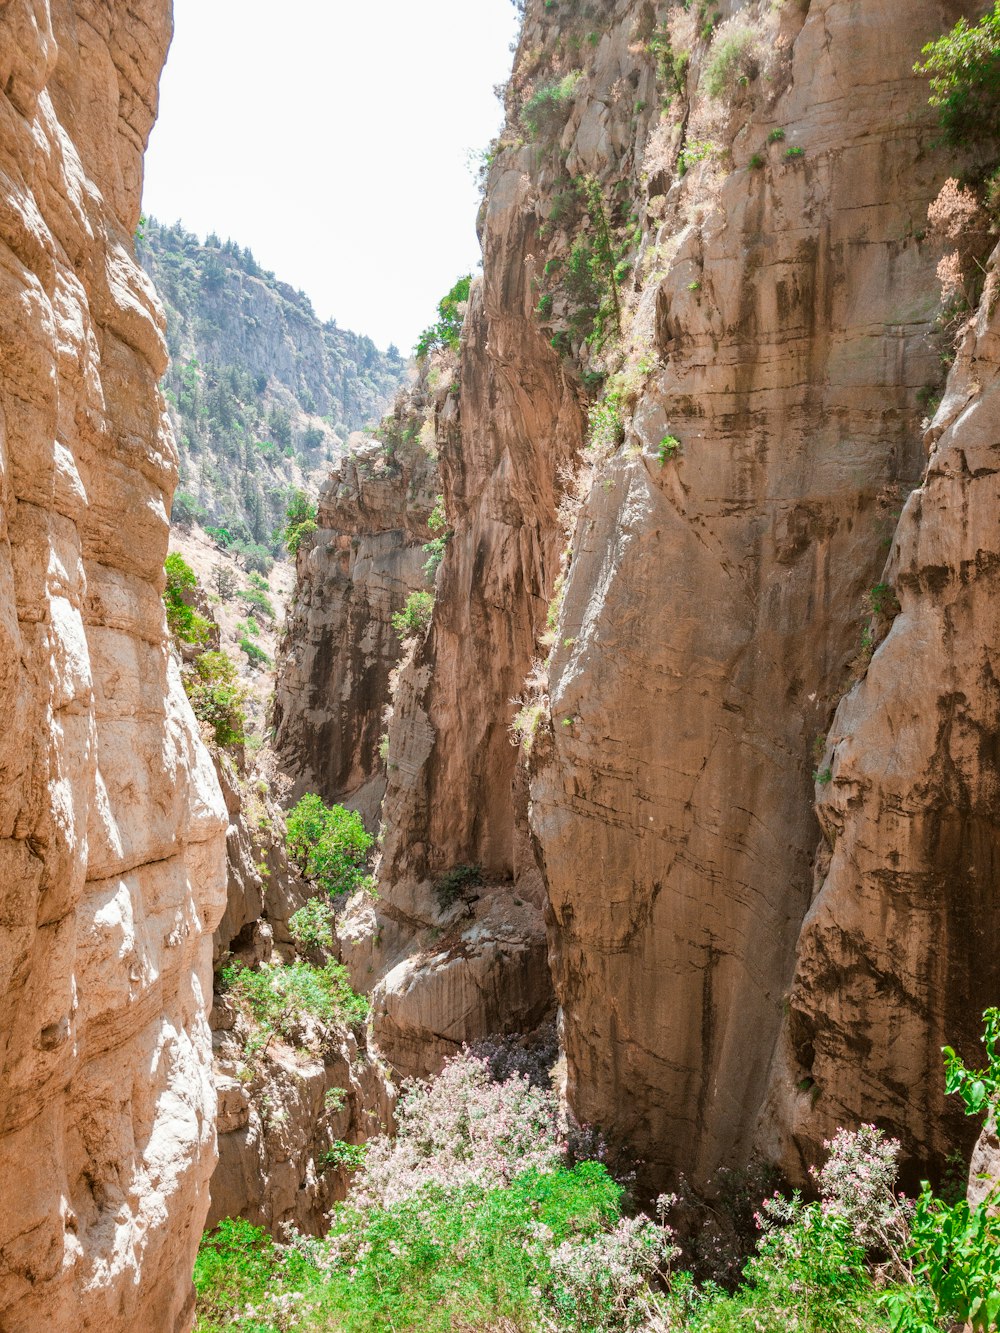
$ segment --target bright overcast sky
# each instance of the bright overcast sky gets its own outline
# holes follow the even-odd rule
[[[467,163],[469,151],[483,149],[498,130],[501,112],[492,87],[508,77],[517,18],[509,0],[175,0],[175,35],[161,85],[160,110],[147,158],[143,211],[166,224],[178,220],[202,237],[212,231],[251,248],[261,265],[308,294],[319,316],[407,352],[434,315],[436,303],[462,273],[474,270],[481,256],[474,228],[479,196]]]

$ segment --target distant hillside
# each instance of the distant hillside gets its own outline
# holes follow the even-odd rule
[[[181,476],[173,514],[175,523],[196,520],[277,551],[275,533],[283,524],[287,492],[293,485],[314,489],[353,431],[378,420],[405,378],[406,363],[394,347],[384,354],[368,338],[317,320],[308,298],[260,267],[249,250],[210,235],[204,244],[178,224],[168,227],[149,219],[137,247],[140,262],[155,283],[166,310],[171,361],[164,387],[181,454]]]

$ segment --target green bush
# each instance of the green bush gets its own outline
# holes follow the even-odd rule
[[[240,681],[236,666],[223,651],[209,651],[199,655],[191,667],[184,671],[184,686],[196,716],[212,728],[215,742],[221,746],[244,743],[248,689]]]
[[[706,86],[710,96],[717,99],[731,97],[739,86],[744,85],[756,77],[759,71],[760,59],[760,39],[757,30],[747,24],[737,24],[731,28],[728,24],[718,34],[712,44],[705,72]]]
[[[333,927],[333,916],[329,903],[322,898],[311,899],[289,918],[289,927],[294,941],[299,948],[305,950],[332,949],[334,944]]]
[[[639,1301],[605,1297],[616,1275],[609,1272],[608,1254],[616,1255],[615,1236],[630,1224],[621,1221],[621,1189],[598,1162],[585,1162],[571,1169],[525,1172],[505,1188],[487,1189],[472,1185],[459,1189],[428,1187],[390,1207],[356,1210],[345,1204],[336,1205],[328,1238],[281,1247],[246,1223],[227,1223],[205,1238],[195,1271],[200,1333],[268,1333],[279,1328],[278,1309],[286,1293],[296,1293],[294,1327],[302,1332],[372,1333],[421,1329],[426,1333],[452,1333],[458,1329],[571,1329],[578,1333],[609,1333],[639,1326]],[[655,1238],[643,1235],[632,1245],[654,1269],[658,1254]],[[570,1246],[585,1262],[568,1264],[565,1246]],[[333,1149],[339,1158],[353,1145]]]
[[[197,579],[193,570],[178,552],[168,554],[165,561],[166,585],[163,595],[168,628],[176,638],[186,643],[197,645],[204,644],[209,640],[212,629],[211,622],[196,612],[185,600],[185,594],[190,595],[197,586]]]
[[[428,628],[431,622],[435,598],[431,592],[417,591],[410,594],[401,611],[393,614],[391,620],[393,628],[402,639],[420,634]]]
[[[1000,1216],[996,1215],[997,1190],[973,1209],[963,1197],[952,1204],[934,1196],[928,1183],[924,1181],[913,1221],[909,1256],[918,1282],[912,1289],[888,1297],[893,1333],[933,1333],[943,1326],[952,1327],[965,1323],[978,1333],[1000,1329]],[[946,1092],[960,1097],[967,1115],[979,1115],[995,1124],[1000,1106],[1000,1010],[991,1007],[984,1012],[986,1067],[971,1071],[951,1047],[943,1047],[946,1072]]]
[[[288,814],[286,824],[288,853],[305,873],[331,895],[350,894],[361,886],[365,878],[365,864],[374,839],[364,829],[360,815],[339,805],[328,807],[318,795],[309,793],[303,796]]]
[[[1000,3],[996,3],[977,23],[971,24],[964,17],[947,33],[925,45],[921,51],[924,61],[916,64],[913,70],[930,78],[930,104],[937,109],[945,140],[955,146],[975,146],[1000,135]]]
[[[521,121],[528,134],[533,138],[553,139],[561,132],[567,121],[581,72],[574,69],[557,82],[546,84],[536,89],[525,103],[521,111]]]
[[[458,350],[466,303],[470,296],[472,274],[460,278],[438,304],[438,321],[423,332],[417,342],[415,352],[418,359],[424,359],[434,350],[446,348]]]
[[[245,608],[256,611],[272,622],[276,619],[275,609],[268,595],[264,592],[254,587],[243,589],[240,596]]]
[[[466,891],[482,883],[482,873],[479,865],[458,865],[448,871],[438,879],[433,888],[441,911],[447,910],[460,898],[465,896]]]
[[[290,555],[295,556],[303,539],[317,531],[317,507],[302,490],[296,489],[291,492],[286,509],[286,523],[283,534],[283,542]]]
[[[272,660],[266,652],[250,638],[249,633],[244,632],[239,641],[240,648],[253,666],[266,667],[273,665]]]
[[[368,1015],[368,1000],[352,991],[346,968],[331,959],[321,968],[299,959],[289,964],[271,963],[252,969],[237,961],[223,968],[221,978],[223,990],[262,1034],[292,1038],[305,1019],[309,1017],[325,1025],[362,1022]]]

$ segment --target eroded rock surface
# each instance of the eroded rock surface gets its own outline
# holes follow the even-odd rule
[[[9,0],[0,7],[0,892],[3,926],[0,948],[0,1170],[0,1324],[5,1330],[149,1328],[175,1333],[191,1322],[191,1266],[208,1205],[208,1180],[215,1158],[215,1104],[207,1014],[211,1001],[211,936],[225,905],[225,808],[167,645],[160,591],[177,457],[156,384],[166,364],[161,315],[150,284],[132,258],[132,234],[138,221],[143,151],[155,112],[158,79],[170,34],[169,6],[161,0]]]
[[[345,455],[322,490],[318,510],[318,530],[299,553],[297,594],[289,610],[283,653],[279,661],[275,708],[275,749],[292,782],[292,798],[314,791],[329,803],[342,803],[358,810],[374,830],[385,786],[385,761],[379,749],[391,695],[390,678],[402,651],[391,621],[411,593],[428,587],[423,546],[433,537],[426,523],[434,508],[438,486],[435,456],[412,438],[398,440],[398,453],[389,458],[377,441]],[[420,426],[419,412],[401,408],[400,433]]]
[[[859,1107],[905,1139],[922,1161],[941,1163],[956,1143],[969,1146],[977,1128],[956,1099],[945,1097],[939,1049],[949,1043],[973,1065],[981,1064],[981,1014],[997,1000],[1000,860],[1000,691],[997,660],[1000,552],[996,520],[1000,489],[1000,323],[997,318],[995,252],[979,313],[969,326],[926,440],[930,451],[925,477],[902,511],[885,576],[895,589],[901,609],[858,685],[840,702],[824,756],[832,779],[819,789],[818,811],[825,840],[817,860],[816,893],[799,938],[783,1055],[779,1119],[803,1153]],[[814,1099],[789,1095],[798,1080],[812,1080],[820,1091]]]

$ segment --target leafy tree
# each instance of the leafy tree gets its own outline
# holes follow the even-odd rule
[[[469,298],[472,278],[471,274],[460,278],[438,304],[438,321],[423,332],[417,342],[415,352],[418,359],[425,359],[432,351],[442,348],[458,349],[466,304]]]
[[[401,638],[411,637],[425,631],[430,625],[434,604],[434,594],[426,591],[417,591],[410,594],[402,610],[392,615],[391,622],[394,629]]]
[[[296,488],[289,493],[286,509],[286,522],[282,538],[286,548],[291,555],[295,556],[303,539],[317,530],[317,507],[303,490]]]
[[[169,630],[177,639],[190,644],[202,644],[208,641],[212,627],[210,622],[194,610],[187,600],[197,587],[197,579],[193,570],[178,552],[169,553],[165,561],[166,585],[163,596]]]
[[[288,814],[286,824],[288,853],[304,873],[332,895],[350,894],[360,887],[365,877],[365,865],[373,840],[364,827],[360,815],[339,805],[327,806],[318,795],[310,793],[303,796]]]
[[[235,665],[225,652],[209,651],[199,655],[191,667],[184,672],[184,686],[196,716],[211,727],[215,743],[223,747],[243,743],[245,739],[246,707],[250,692],[241,682]]]
[[[230,601],[237,591],[238,581],[235,573],[231,567],[219,561],[213,568],[211,577],[214,588],[221,600],[225,603]]]
[[[913,70],[930,78],[930,104],[937,108],[946,141],[954,146],[974,146],[985,140],[1000,137],[1000,1],[974,25],[962,16],[952,30],[922,47],[923,62],[916,63]]]

